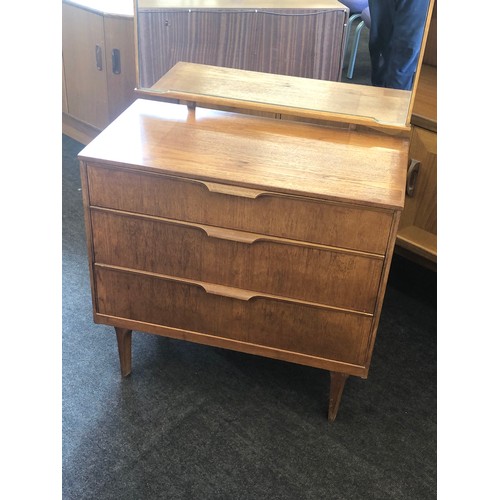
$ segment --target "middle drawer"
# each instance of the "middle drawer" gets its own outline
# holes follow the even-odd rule
[[[260,235],[126,213],[94,208],[90,210],[93,231],[94,259],[96,263],[105,264],[249,290],[373,314],[383,265],[382,257],[349,252]]]

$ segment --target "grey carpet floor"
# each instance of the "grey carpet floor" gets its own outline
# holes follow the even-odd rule
[[[77,154],[83,146],[63,135],[62,169],[63,203],[63,423],[62,476],[64,500],[227,499],[267,499],[424,500],[436,497],[436,275],[397,257],[393,263],[368,380],[351,377],[347,382],[336,423],[329,424],[326,418],[329,377],[326,371],[135,332],[133,336],[133,375],[121,380],[113,328],[93,324]]]

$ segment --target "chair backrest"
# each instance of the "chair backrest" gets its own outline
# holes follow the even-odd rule
[[[358,14],[362,12],[363,10],[364,9],[368,7],[368,0],[339,0],[341,3],[348,7],[350,11],[350,15],[354,14]]]

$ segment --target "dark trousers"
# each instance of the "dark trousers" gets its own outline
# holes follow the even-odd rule
[[[372,84],[375,86],[411,90],[418,60],[428,6],[428,0],[369,0],[369,5],[371,21],[369,45],[372,70]]]

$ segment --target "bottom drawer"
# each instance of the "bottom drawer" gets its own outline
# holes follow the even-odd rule
[[[96,266],[95,273],[97,312],[101,314],[190,331],[257,345],[358,365],[364,364],[372,320],[370,316],[266,297],[253,297],[249,301],[207,293],[200,285]]]

